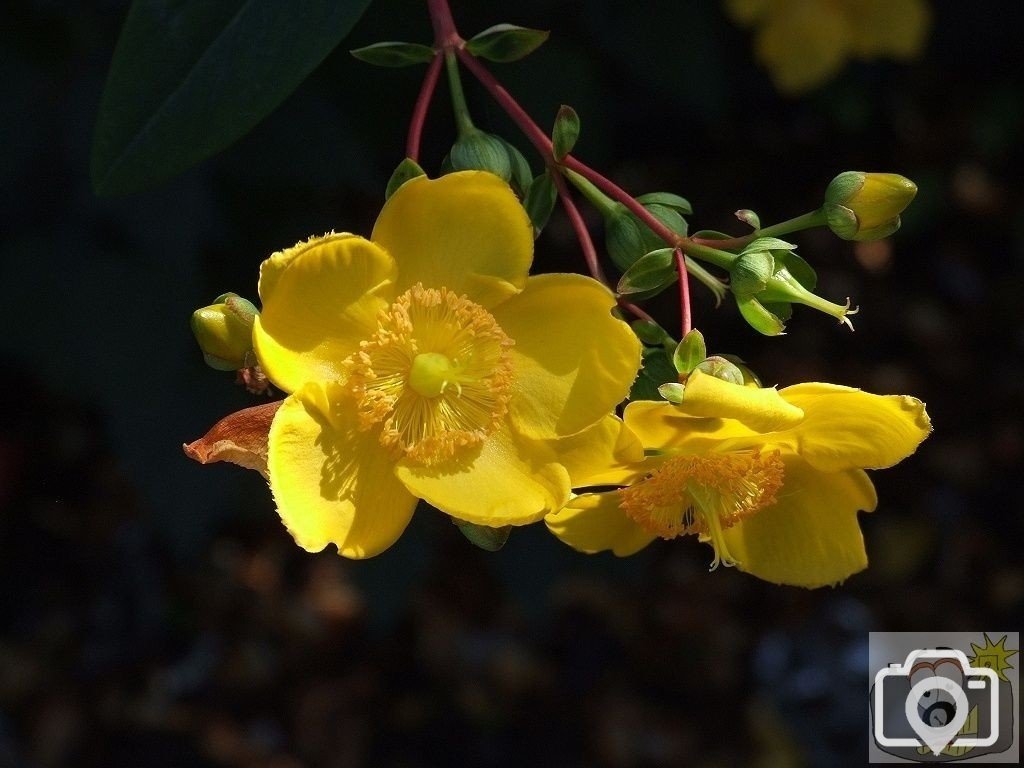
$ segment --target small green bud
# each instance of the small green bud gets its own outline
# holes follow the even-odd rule
[[[734,215],[742,222],[745,223],[753,229],[756,230],[760,229],[760,220],[758,214],[752,210],[748,209],[741,209],[736,211]]]
[[[732,363],[739,369],[743,376],[743,384],[748,387],[761,388],[762,382],[755,372],[748,366],[744,360],[737,356],[728,354],[722,354],[721,357]]]
[[[886,173],[845,172],[835,177],[826,190],[824,209],[829,227],[839,237],[849,240],[875,240],[888,236],[900,227],[900,216],[917,194],[917,185],[902,175]]]
[[[556,117],[552,134],[553,158],[560,163],[573,149],[579,136],[580,130],[580,120],[578,115],[572,107],[566,105],[562,105]]]
[[[775,260],[770,251],[760,251],[756,252],[745,252],[738,256],[731,266],[731,287],[734,293],[739,296],[752,296],[764,290],[775,271]]]
[[[743,384],[744,380],[742,372],[738,366],[721,356],[713,356],[706,359],[696,366],[694,370],[698,370],[705,374],[709,375],[724,381],[736,384]]]
[[[666,243],[622,204],[616,203],[610,210],[605,219],[605,243],[608,254],[619,269],[625,271],[636,261],[646,254],[666,247]],[[655,203],[649,203],[644,206],[658,220],[675,233],[685,236],[687,232],[687,223],[677,209]]]
[[[510,180],[512,173],[512,165],[509,153],[501,139],[478,129],[474,129],[461,135],[453,146],[449,157],[453,170],[482,170],[490,172],[506,181]]]
[[[214,304],[195,310],[191,319],[192,330],[207,363],[213,369],[231,371],[244,368],[247,356],[252,350],[252,327],[258,312],[252,303],[232,293],[220,295]]]
[[[504,526],[496,528],[452,519],[455,524],[466,539],[479,548],[489,552],[500,551],[509,538],[511,531],[511,526]]]

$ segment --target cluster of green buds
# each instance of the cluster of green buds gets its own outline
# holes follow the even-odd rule
[[[217,297],[211,305],[195,310],[191,319],[191,328],[207,365],[217,370],[236,371],[248,367],[252,354],[252,328],[259,311],[251,302],[233,293],[226,293]]]
[[[664,399],[676,404],[683,402],[687,380],[696,371],[730,383],[746,386],[761,387],[761,381],[753,371],[739,358],[732,355],[708,355],[704,337],[696,328],[688,332],[674,349],[671,356],[672,363],[677,375],[677,381],[666,382],[658,387],[658,392]]]
[[[917,194],[917,187],[912,181],[901,175],[889,173],[869,173],[850,171],[837,175],[827,188],[822,209],[829,227],[836,235],[845,240],[868,241],[881,239],[895,233],[901,226],[900,216]]]

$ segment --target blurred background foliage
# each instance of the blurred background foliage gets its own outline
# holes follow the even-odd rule
[[[534,116],[547,125],[562,102],[574,105],[584,124],[576,153],[633,191],[672,190],[693,201],[695,226],[743,232],[731,211],[753,207],[767,223],[816,207],[829,178],[846,169],[900,171],[921,186],[900,233],[887,242],[852,244],[815,231],[796,236],[826,295],[861,304],[855,334],[816,314],[798,311],[783,339],[763,339],[697,288],[695,318],[713,350],[741,354],[768,384],[826,380],[925,399],[937,429],[915,457],[876,478],[882,504],[863,520],[872,566],[837,590],[778,589],[729,570],[707,575],[707,551],[690,540],[657,544],[631,560],[576,555],[538,528],[516,532],[500,554],[480,553],[437,513],[419,514],[398,546],[360,564],[300,551],[284,533],[259,476],[230,466],[199,467],[179,449],[224,414],[253,402],[229,375],[207,370],[188,330],[189,312],[229,289],[254,298],[258,264],[269,252],[328,229],[368,232],[401,149],[421,70],[379,70],[351,59],[345,49],[388,39],[430,41],[422,3],[376,0],[350,36],[277,111],[229,150],[152,192],[119,198],[93,196],[88,178],[90,144],[101,89],[127,3],[17,0],[5,10],[0,147],[0,305],[3,402],[0,449],[0,766],[414,766],[447,765],[863,765],[867,630],[1004,629],[1020,616],[1024,595],[1018,481],[1022,450],[1022,331],[1024,63],[1018,39],[1024,8],[1015,0],[976,6],[947,0],[932,3],[932,30],[921,58],[911,63],[850,61],[830,82],[798,99],[781,96],[755,58],[753,38],[714,3],[527,0],[515,6],[486,0],[453,7],[466,36],[502,20],[554,31],[539,53],[498,73]],[[538,271],[582,270],[567,221],[558,212],[536,249]],[[422,161],[434,173],[455,133],[443,100],[432,110]],[[527,147],[478,89],[468,90],[480,126]],[[676,315],[671,291],[650,306],[668,325]]]

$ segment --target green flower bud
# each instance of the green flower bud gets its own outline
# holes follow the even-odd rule
[[[770,251],[759,251],[757,252],[745,252],[739,255],[730,268],[731,280],[731,288],[736,295],[749,296],[756,294],[764,290],[775,271],[775,259]]]
[[[881,173],[845,172],[835,177],[826,190],[824,209],[829,228],[842,239],[862,241],[880,239],[894,233],[900,227],[900,216],[917,194],[917,186],[907,178],[897,174]]]
[[[196,310],[191,317],[191,328],[208,365],[217,370],[235,371],[245,367],[246,357],[252,350],[252,327],[258,312],[252,303],[231,292],[219,296],[214,304]]]
[[[721,356],[712,356],[707,358],[696,366],[695,370],[701,371],[703,373],[728,382],[742,385],[744,382],[744,376],[740,369],[733,363]]]
[[[605,243],[607,252],[612,260],[620,270],[625,271],[647,253],[666,248],[666,243],[622,204],[616,202],[609,210],[605,219]],[[685,236],[687,232],[686,221],[677,209],[661,204],[654,203],[643,206],[657,219],[675,233]]]
[[[501,139],[478,129],[473,129],[460,136],[453,146],[450,155],[450,160],[453,170],[485,170],[507,181],[511,180],[513,167],[508,149]]]

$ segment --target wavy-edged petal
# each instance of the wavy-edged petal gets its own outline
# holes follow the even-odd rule
[[[770,582],[810,588],[836,584],[867,567],[867,556],[857,516],[858,511],[873,512],[878,502],[872,482],[862,470],[853,470],[831,473],[822,472],[795,457],[785,459],[784,485],[776,504],[760,511],[723,532],[729,551],[737,561],[739,569]]]
[[[509,186],[495,175],[481,171],[462,171],[432,179],[417,177],[403,184],[386,203],[375,224],[372,239],[391,252],[399,267],[399,293],[420,282],[427,288],[446,288],[486,307],[492,307],[519,291],[525,284],[533,256],[533,227],[525,210]]]
[[[515,379],[510,414],[513,425],[520,433],[535,439],[550,439],[574,434],[596,423],[626,397],[639,368],[641,349],[639,341],[628,325],[611,314],[616,301],[609,290],[593,279],[578,274],[547,274],[529,278],[523,291],[493,310],[494,317],[515,343],[511,350]]]
[[[519,439],[505,420],[482,444],[466,454],[437,465],[423,466],[404,458],[397,465],[396,474],[409,491],[451,516],[468,522],[487,526],[522,525],[538,521],[546,514],[563,506],[570,496],[570,483],[567,470],[555,461],[554,453],[545,444]]]
[[[328,381],[342,379],[341,362],[358,347],[360,341],[369,337],[375,329],[377,314],[389,305],[394,295],[395,263],[389,254],[379,246],[355,235],[343,233],[316,237],[273,255],[261,265],[259,288],[263,309],[254,326],[253,343],[261,366],[274,384],[288,392],[295,391],[308,381]]]
[[[588,554],[609,550],[619,556],[632,555],[645,547],[657,537],[634,522],[619,506],[620,495],[618,491],[586,494],[575,497],[562,509],[545,517],[545,522],[550,531],[562,541],[577,550]]]
[[[573,488],[628,484],[636,479],[642,471],[640,464],[644,458],[644,449],[639,440],[617,416],[609,414],[595,425],[575,435],[547,443],[557,456],[558,460],[568,471]]]
[[[206,464],[225,461],[257,471],[266,478],[267,471],[268,435],[274,417],[283,401],[275,401],[237,411],[221,419],[200,438],[182,447],[188,457],[202,464]]]
[[[411,519],[417,500],[394,475],[392,459],[378,443],[375,431],[358,430],[355,408],[340,385],[313,382],[286,399],[276,414],[270,431],[268,465],[271,489],[281,518],[299,546],[311,552],[321,551],[330,543],[336,544],[341,555],[351,558],[367,558],[385,550],[398,539]]]
[[[923,402],[910,396],[876,395],[853,388],[825,383],[807,383],[786,387],[780,393],[787,401],[804,410],[805,418],[797,427],[777,437],[780,442],[786,443],[816,468],[830,472],[853,468],[873,469],[890,467],[912,454],[931,431],[931,424]]]
[[[721,380],[698,370],[693,372],[686,381],[681,403],[675,406],[681,413],[692,416],[722,419],[733,419],[758,432],[766,432],[790,427],[800,422],[804,416],[802,410],[786,400],[773,388],[754,388]]]

